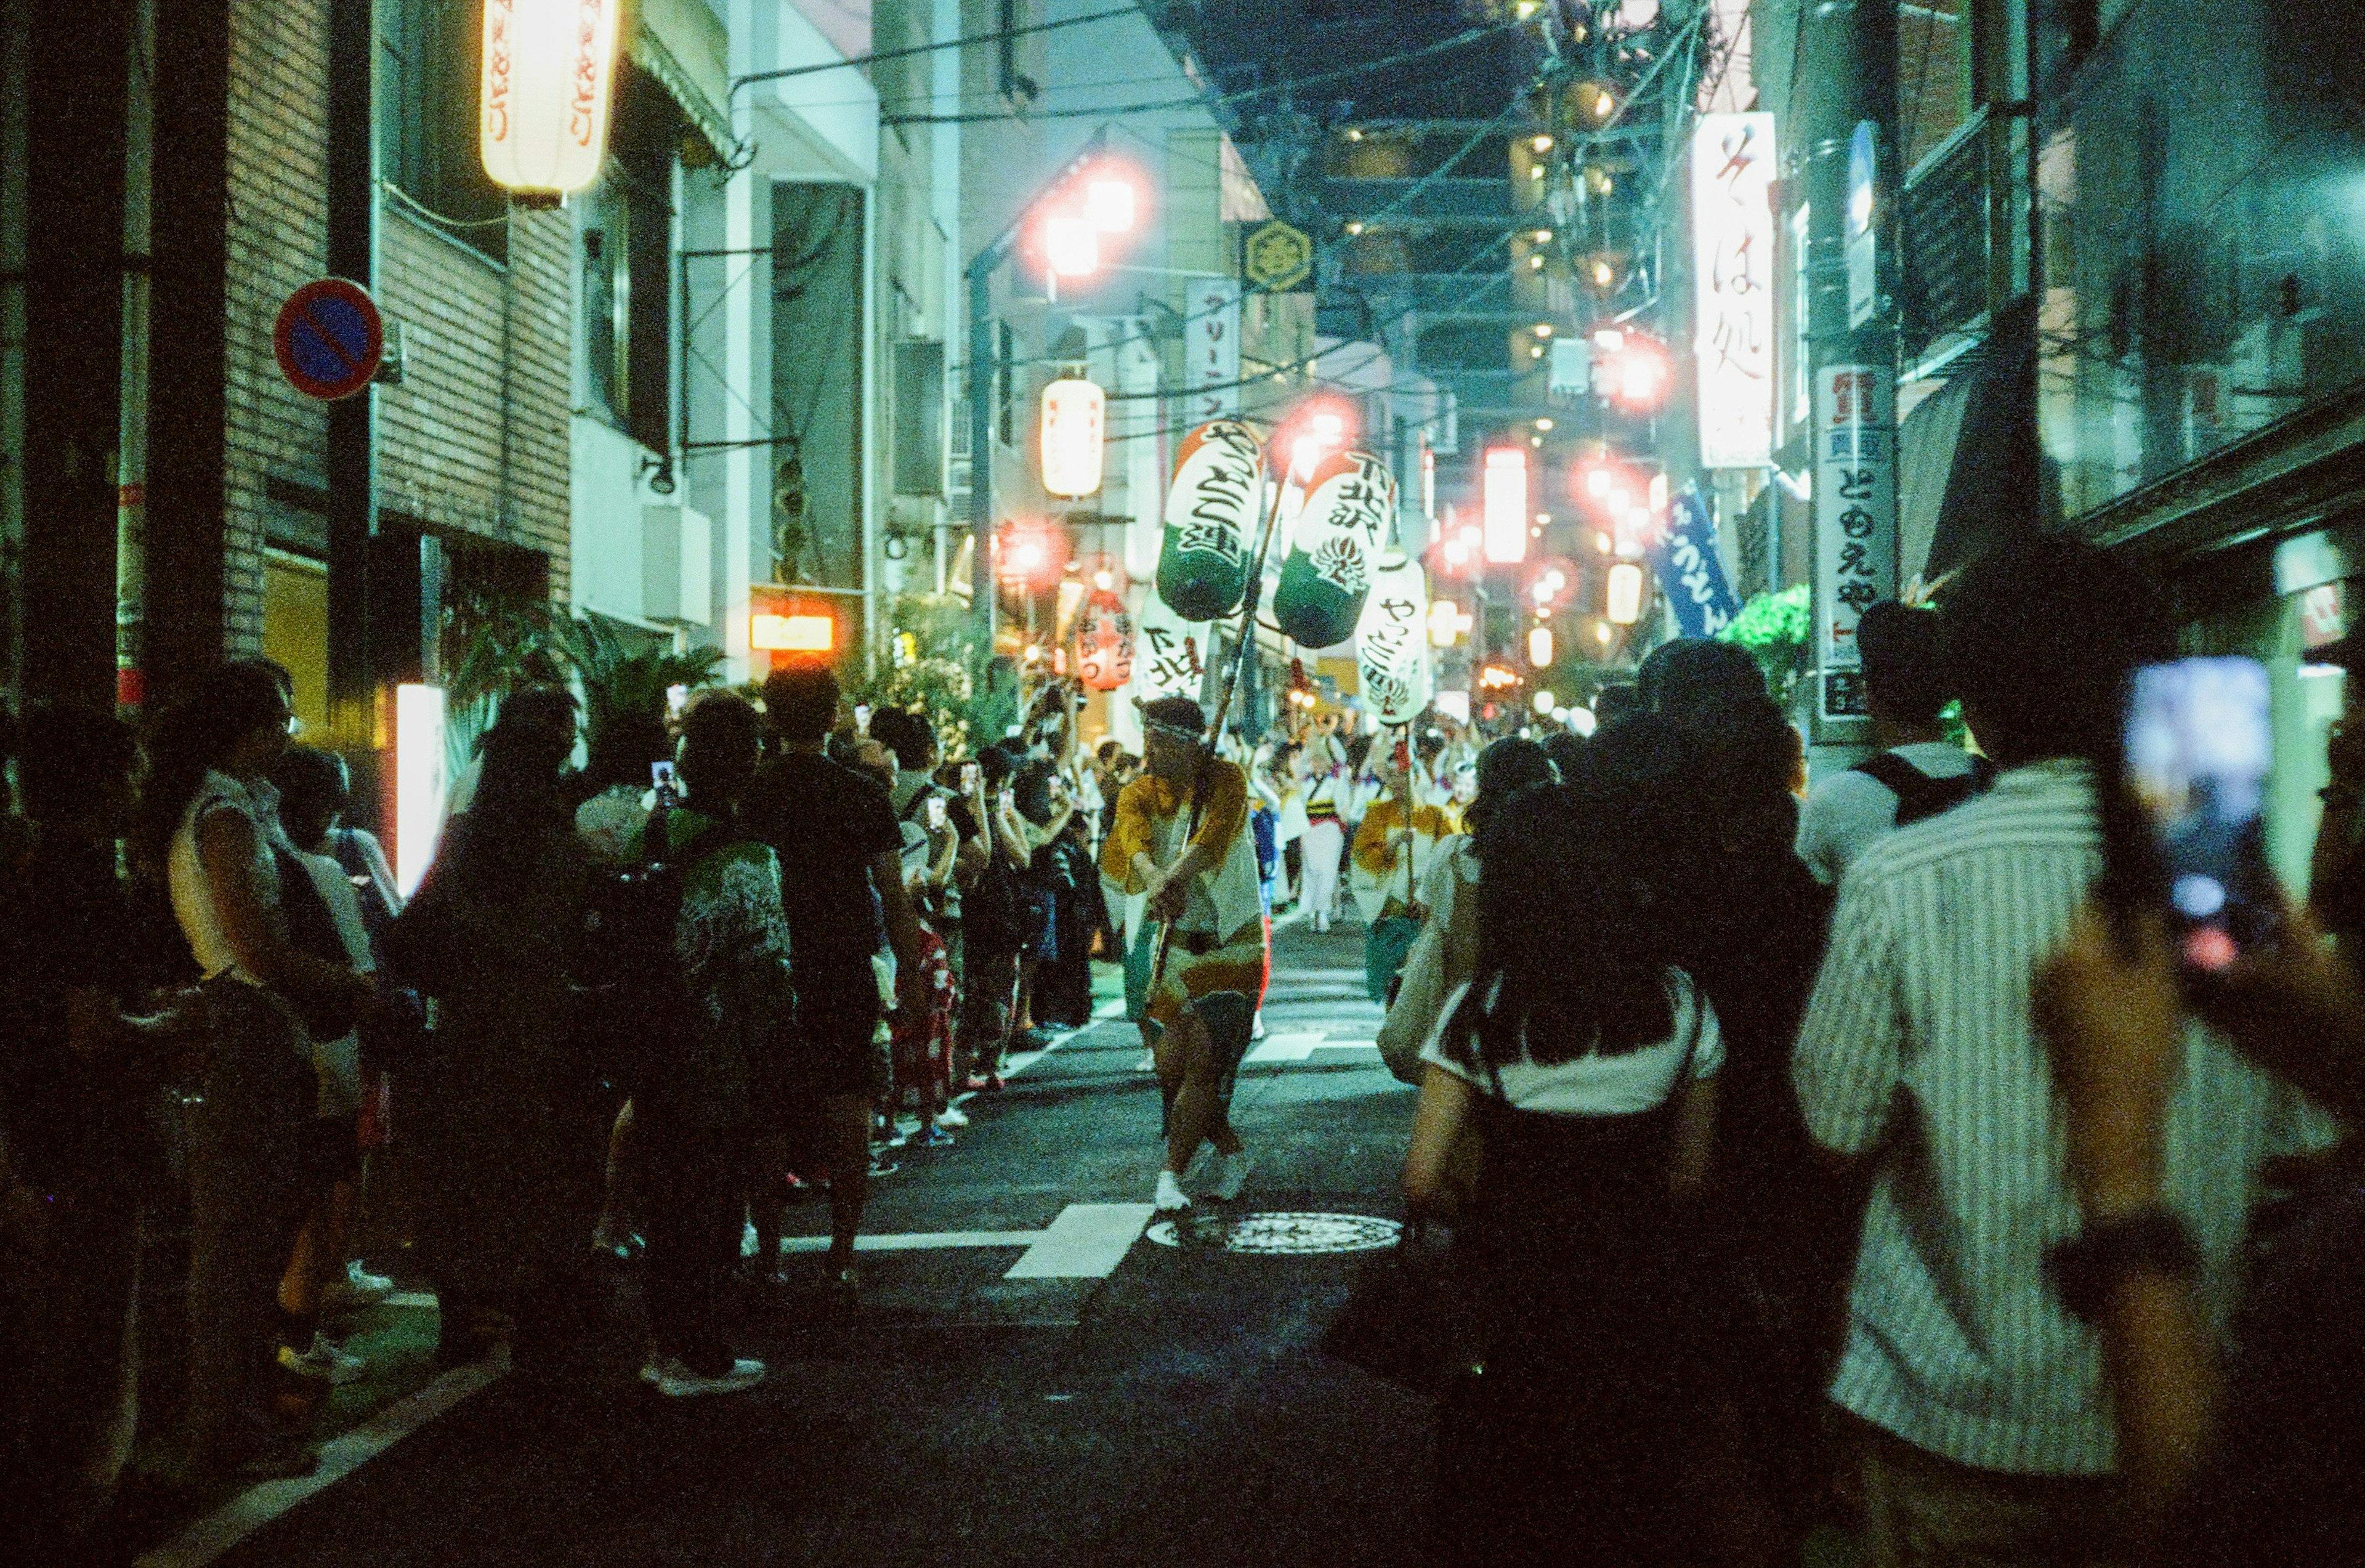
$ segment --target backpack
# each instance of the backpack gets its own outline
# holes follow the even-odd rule
[[[1973,756],[1969,771],[1958,777],[1939,778],[1925,774],[1894,752],[1880,752],[1863,760],[1851,770],[1866,775],[1892,791],[1899,798],[1894,825],[1903,827],[1944,812],[1985,791],[1992,782],[1995,769],[1986,757]]]
[[[677,850],[668,849],[670,808],[661,801],[644,824],[637,863],[593,881],[570,964],[578,991],[579,1025],[603,1077],[625,1095],[644,1095],[661,1088],[653,1069],[703,1024],[679,955],[677,936],[683,902],[686,867],[712,847],[721,824],[701,833]]]

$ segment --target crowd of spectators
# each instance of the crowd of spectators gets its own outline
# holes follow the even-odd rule
[[[1393,1070],[1421,1086],[1404,1186],[1416,1216],[1450,1219],[1468,1301],[1455,1317],[1454,1375],[1437,1406],[1431,1556],[1454,1562],[1798,1563],[1820,1530],[1850,1528],[1865,1564],[2312,1563],[2356,1557],[2359,1446],[2359,1179],[2348,1134],[2359,1107],[2365,991],[2301,911],[2279,943],[2207,977],[2179,964],[2136,876],[2110,873],[2124,692],[2137,666],[2176,656],[2162,596],[2120,562],[2042,535],[1993,552],[1950,584],[1935,610],[1879,606],[1862,627],[1875,755],[1806,789],[1803,744],[1745,651],[1714,641],[1663,644],[1543,783],[1499,741],[1483,760],[1474,841],[1442,859],[1382,1044]],[[2342,726],[2318,857],[2319,893],[2356,885],[2355,799],[2365,755]]]
[[[870,1182],[956,1140],[970,1095],[1000,1092],[1010,1062],[1092,1017],[1092,958],[1115,955],[1093,848],[1135,760],[1115,745],[1079,754],[1073,686],[1043,682],[1010,734],[956,764],[940,756],[938,714],[849,705],[825,669],[776,671],[759,695],[699,690],[673,712],[620,713],[581,745],[576,699],[552,687],[510,693],[479,738],[427,876],[406,901],[375,837],[342,822],[353,786],[338,755],[297,742],[290,676],[265,659],[219,666],[139,731],[111,712],[43,704],[5,729],[11,797],[0,817],[0,1452],[24,1483],[5,1552],[65,1553],[101,1519],[138,1444],[174,1488],[302,1473],[317,1462],[308,1429],[329,1390],[370,1370],[341,1330],[398,1285],[433,1293],[439,1362],[455,1364],[501,1348],[520,1375],[580,1372],[619,1262],[640,1282],[647,1350],[641,1378],[666,1397],[732,1393],[762,1380],[734,1307],[752,1292],[790,1292],[833,1314],[857,1303],[855,1248]],[[140,1384],[141,1301],[183,1300],[185,1389]],[[831,1234],[817,1273],[790,1267],[789,1206],[825,1191]],[[185,1271],[175,1288],[141,1287],[142,1265]]]

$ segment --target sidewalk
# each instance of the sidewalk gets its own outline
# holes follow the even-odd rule
[[[286,1481],[189,1486],[174,1451],[185,1380],[185,1338],[177,1281],[185,1274],[186,1233],[165,1226],[149,1239],[147,1277],[174,1283],[142,1294],[142,1420],[111,1535],[99,1560],[137,1563],[142,1568],[204,1568],[252,1529],[299,1504],[507,1373],[504,1351],[447,1371],[434,1362],[440,1316],[436,1298],[411,1255],[401,1171],[392,1167],[374,1179],[387,1193],[360,1243],[372,1268],[396,1279],[396,1293],[375,1305],[344,1315],[330,1326],[348,1351],[367,1362],[366,1372],[340,1388],[287,1375],[282,1388],[282,1413],[299,1422],[309,1406],[308,1446],[320,1461],[315,1474]],[[1119,967],[1095,962],[1092,988],[1095,1024],[1121,1014],[1124,987]],[[883,1180],[900,1187],[926,1177],[927,1158],[918,1150],[897,1150],[900,1170]],[[826,1225],[826,1204],[818,1195],[790,1210],[790,1231]],[[1046,1050],[1015,1054],[1005,1065],[1005,1077],[1017,1077],[1077,1031],[1060,1031]],[[627,1271],[595,1272],[589,1288],[636,1296],[626,1283]]]

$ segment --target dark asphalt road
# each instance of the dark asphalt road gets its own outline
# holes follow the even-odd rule
[[[1428,1428],[1424,1404],[1325,1361],[1312,1346],[1353,1281],[1357,1256],[1257,1256],[1134,1241],[1106,1277],[1005,1279],[1030,1244],[945,1233],[1037,1232],[1109,1214],[1070,1206],[1147,1203],[1157,1162],[1158,1095],[1131,1026],[1113,1020],[1075,1035],[992,1097],[979,1096],[956,1149],[914,1157],[874,1190],[871,1231],[965,1242],[865,1254],[865,1305],[850,1324],[818,1326],[788,1302],[749,1318],[749,1345],[772,1369],[763,1388],[740,1396],[666,1403],[641,1389],[630,1331],[620,1331],[599,1376],[552,1392],[504,1378],[238,1544],[222,1564],[1290,1564],[1404,1562],[1417,1536]],[[1360,932],[1280,935],[1265,1049],[1243,1071],[1234,1118],[1259,1162],[1238,1210],[1390,1215],[1412,1101],[1368,1048],[1380,1014],[1362,996]],[[809,1229],[826,1224],[815,1204],[796,1212]]]

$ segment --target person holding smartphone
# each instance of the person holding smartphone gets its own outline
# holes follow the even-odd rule
[[[920,920],[925,1010],[898,1014],[892,1023],[894,1101],[889,1122],[909,1094],[921,1125],[911,1139],[920,1148],[949,1148],[955,1140],[948,1128],[966,1125],[966,1115],[951,1106],[958,988],[944,931],[959,908],[953,878],[962,844],[950,821],[948,798],[932,777],[939,751],[934,729],[922,713],[889,707],[870,717],[871,739],[889,749],[896,767],[889,796],[903,842],[902,859],[905,883]]]
[[[2105,820],[2120,820],[2116,780],[2096,767],[2121,751],[2122,696],[2137,666],[2173,656],[2172,626],[2158,591],[2124,565],[2075,540],[2037,534],[1997,548],[1963,570],[1945,599],[1943,627],[1970,729],[2001,771],[1990,791],[1934,819],[1890,833],[1858,857],[1843,880],[1830,943],[1797,1044],[1792,1074],[1808,1129],[1828,1158],[1868,1178],[1844,1343],[1830,1394],[1858,1421],[1869,1568],[1956,1559],[2095,1564],[2117,1560],[2118,1439],[2092,1339],[2046,1278],[2045,1244],[2078,1231],[2080,1198],[2061,1167],[2061,1129],[2029,1000],[2040,971],[2070,934],[2073,915],[2105,877]],[[2262,1164],[2299,1130],[2296,1097],[2210,1038],[2184,1038],[2162,1187],[2195,1240],[2194,1265],[2213,1299],[2228,1299]]]

